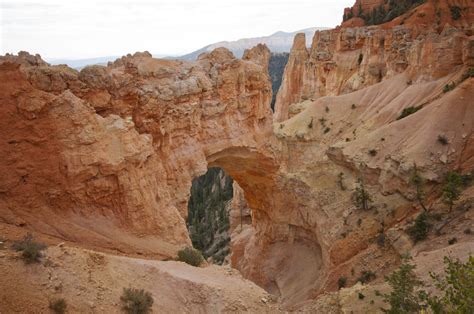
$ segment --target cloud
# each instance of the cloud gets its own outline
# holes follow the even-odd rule
[[[70,1],[58,0],[29,1],[15,0],[2,0],[0,25],[1,29],[0,54],[25,50],[52,58],[81,58],[111,55],[120,55],[135,51],[144,50],[159,54],[183,54],[217,41],[268,35],[280,30],[291,31],[316,26],[335,26],[340,22],[343,8],[352,4],[353,0],[283,0],[203,0],[199,1],[191,0],[131,1],[91,0]]]

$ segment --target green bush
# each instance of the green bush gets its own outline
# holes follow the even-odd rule
[[[58,314],[62,314],[66,313],[67,308],[67,304],[65,300],[66,299],[61,298],[59,299],[51,300],[49,303],[49,307],[54,313]]]
[[[337,182],[341,190],[344,191],[346,190],[346,187],[344,183],[344,173],[340,172],[338,175],[338,178]]]
[[[461,13],[462,9],[458,6],[450,6],[451,16],[453,20],[457,20],[461,18]]]
[[[120,299],[122,303],[122,308],[126,313],[131,314],[142,314],[151,313],[151,308],[154,302],[151,293],[147,292],[142,289],[124,288],[123,293]]]
[[[463,81],[469,78],[474,77],[474,68],[470,68],[463,76],[462,79]]]
[[[456,85],[456,83],[455,82],[451,82],[453,83],[446,84],[443,89],[443,92],[446,93],[450,91],[455,89]]]
[[[462,180],[461,175],[455,172],[449,172],[446,177],[446,181],[445,185],[443,189],[443,193],[442,198],[443,198],[443,202],[449,206],[450,210],[451,211],[455,201],[459,199],[461,194],[461,190],[460,188],[462,184]]]
[[[338,280],[338,285],[339,289],[340,289],[346,286],[347,280],[347,278],[345,277],[340,277]]]
[[[457,244],[457,239],[455,236],[453,239],[452,237],[449,241],[448,239],[448,244],[451,245],[455,244],[456,242]]]
[[[349,12],[347,13],[349,14],[344,14],[343,17],[343,21],[349,20],[350,19],[354,17],[353,8],[351,8]]]
[[[427,212],[422,212],[415,220],[414,224],[407,229],[407,232],[412,239],[415,243],[423,240],[426,239],[431,228],[431,224],[429,222],[429,216]]]
[[[22,257],[26,264],[36,263],[40,262],[42,255],[41,251],[45,249],[47,245],[33,241],[33,236],[29,232],[23,239],[23,240],[15,242],[12,247],[14,250],[22,252]]]
[[[464,314],[473,313],[474,307],[474,256],[469,256],[468,261],[464,264],[458,259],[455,260],[449,257],[444,257],[445,269],[445,277],[441,278],[437,275],[430,273],[431,278],[435,281],[435,286],[445,294],[439,297],[432,297],[428,298],[428,303],[435,314],[448,313],[455,313]]]
[[[423,288],[423,282],[419,280],[414,270],[415,266],[410,263],[410,258],[403,257],[402,263],[398,270],[385,277],[385,281],[389,284],[392,289],[391,294],[384,294],[384,301],[390,305],[390,309],[382,309],[386,313],[394,314],[403,313],[418,313],[423,312],[427,313],[428,305],[430,309],[429,313],[439,314],[451,313],[462,314],[468,314],[473,313],[474,305],[474,257],[470,255],[467,262],[463,263],[458,259],[455,260],[445,256],[444,261],[445,265],[444,278],[431,272],[430,275],[436,287],[441,293],[433,296],[420,289]]]
[[[382,232],[380,232],[376,239],[376,241],[379,247],[383,248],[384,247],[385,247],[386,236],[385,235],[382,230]]]
[[[468,174],[461,175],[461,178],[462,186],[466,188],[470,186],[473,180],[473,175],[470,173],[466,173]]]
[[[369,210],[370,208],[370,204],[372,201],[371,197],[366,190],[363,181],[359,180],[359,185],[356,189],[353,194],[353,201],[357,208],[365,210]]]
[[[364,271],[360,274],[362,275],[356,280],[364,284],[365,284],[375,279],[376,278],[376,274],[374,272],[370,271]]]
[[[200,266],[204,259],[201,252],[200,251],[193,248],[187,247],[178,252],[178,256],[177,260],[180,261],[184,262],[188,264],[196,267]]]
[[[414,106],[416,107],[411,106],[403,109],[402,113],[401,113],[397,119],[398,120],[400,120],[412,114],[417,112],[418,111],[424,107],[421,105],[419,106]]]
[[[417,167],[415,163],[413,170],[413,172],[410,178],[410,183],[415,186],[416,190],[416,197],[423,210],[427,210],[426,206],[424,204],[424,200],[425,194],[423,190],[424,179],[419,175]]]
[[[442,135],[438,135],[437,141],[443,145],[448,145],[449,143],[449,141],[446,136]]]

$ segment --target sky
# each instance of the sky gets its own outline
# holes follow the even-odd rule
[[[344,8],[352,5],[355,0],[169,0],[114,0],[0,0],[0,54],[13,53],[23,50],[33,53],[38,53],[45,59],[59,58],[74,59],[110,56],[119,56],[138,51],[148,51],[157,55],[180,55],[191,52],[214,42],[269,35],[278,31],[294,31],[311,27],[334,27],[341,22]]]

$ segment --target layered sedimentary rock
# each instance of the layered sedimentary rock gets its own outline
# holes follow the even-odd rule
[[[310,48],[306,47],[304,34],[296,35],[283,81],[277,98],[275,119],[279,122],[288,118],[288,105],[324,96],[332,96],[349,93],[375,84],[401,73],[407,73],[420,81],[425,77],[439,78],[451,73],[454,67],[469,63],[469,56],[472,52],[472,20],[474,20],[474,6],[471,2],[462,4],[464,16],[457,20],[439,18],[435,16],[450,17],[450,10],[446,1],[429,1],[386,25],[356,28],[345,27],[316,33]]]
[[[449,4],[444,1],[436,2],[430,1],[401,17],[408,21],[402,26],[393,22],[379,27],[341,28],[316,33],[312,45],[308,50],[303,33],[296,36],[276,103],[274,133],[281,145],[280,166],[275,191],[292,191],[285,194],[274,193],[272,212],[254,212],[255,231],[248,230],[233,239],[233,265],[269,291],[281,295],[283,302],[290,306],[326,291],[336,289],[338,278],[345,277],[352,286],[363,271],[371,270],[382,277],[398,263],[400,254],[419,252],[404,231],[420,209],[415,198],[415,190],[410,180],[416,165],[425,181],[426,200],[432,210],[444,212],[446,208],[439,199],[445,174],[452,169],[467,175],[474,169],[472,149],[474,121],[472,66],[472,3],[465,3],[464,15],[454,25],[439,19],[423,18],[423,13],[440,11],[440,16],[450,16]],[[373,211],[360,211],[355,205],[353,195],[359,180],[363,180],[373,200]],[[473,201],[472,189],[467,189],[460,203],[469,208]],[[421,110],[403,119],[398,120],[403,110],[409,107],[416,107]],[[378,238],[387,239],[387,246],[376,243]],[[469,242],[472,248],[472,237],[463,237]]]
[[[232,201],[230,205],[229,215],[230,221],[230,228],[229,230],[231,234],[235,231],[238,233],[243,230],[244,226],[251,225],[251,210],[248,206],[245,196],[244,192],[240,186],[235,182],[233,182],[233,196]]]
[[[126,252],[155,253],[165,256],[174,256],[177,247],[190,243],[185,224],[190,186],[193,178],[205,172],[209,163],[218,164],[222,158],[237,181],[247,176],[245,171],[252,171],[258,159],[264,160],[256,148],[268,144],[262,141],[271,131],[271,88],[266,70],[269,52],[265,47],[257,47],[258,51],[250,51],[246,61],[236,59],[228,50],[220,49],[201,56],[197,62],[184,62],[153,59],[148,53],[138,53],[118,60],[106,67],[92,66],[78,72],[65,66],[49,66],[38,57],[22,53],[18,56],[8,55],[0,59],[1,93],[1,166],[0,192],[0,219],[41,232],[92,246],[116,248]],[[265,171],[261,167],[253,172]],[[240,161],[245,167],[237,167]]]

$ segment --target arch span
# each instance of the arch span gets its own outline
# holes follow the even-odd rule
[[[276,160],[252,148],[239,146],[240,147],[230,147],[213,154],[207,157],[209,167],[220,167],[236,181],[243,190],[250,209],[265,211],[272,207],[271,201],[274,190],[275,177],[279,168]]]

